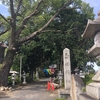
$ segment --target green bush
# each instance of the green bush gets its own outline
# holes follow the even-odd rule
[[[66,86],[64,84],[64,79],[62,82],[62,87]]]
[[[87,85],[92,82],[92,77],[95,75],[93,74],[86,74],[84,79],[83,77],[82,79],[85,85]]]
[[[45,76],[43,70],[39,69],[38,74],[39,72],[39,78],[44,78]]]
[[[82,90],[82,92],[86,92],[86,87],[83,87]]]
[[[8,85],[12,85],[12,76],[8,76]],[[18,76],[16,76],[15,79],[15,83],[16,85],[20,83],[20,80]]]
[[[15,80],[15,84],[20,84],[21,83],[19,77],[19,76],[14,77],[17,78]]]

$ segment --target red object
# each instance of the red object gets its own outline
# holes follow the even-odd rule
[[[50,82],[47,82],[47,90],[50,90]]]
[[[54,91],[55,90],[54,85],[53,83],[52,85],[52,91]]]

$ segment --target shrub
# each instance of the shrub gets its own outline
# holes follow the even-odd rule
[[[38,74],[39,72],[39,78],[44,78],[45,76],[43,70],[39,69]]]
[[[87,85],[92,82],[92,77],[95,75],[93,74],[86,74],[84,79],[83,77],[82,79],[85,85]]]
[[[8,85],[12,85],[12,76],[8,76]],[[19,84],[20,82],[20,80],[18,76],[16,76],[15,79],[15,84]]]
[[[21,83],[19,77],[20,76],[16,76],[15,78],[15,82],[16,84],[20,84]]]

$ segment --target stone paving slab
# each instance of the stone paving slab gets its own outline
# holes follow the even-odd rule
[[[57,90],[53,91],[50,90],[49,92],[46,88],[47,88],[46,84],[36,83],[35,84],[33,83],[34,84],[23,86],[22,87],[22,88],[17,89],[7,93],[6,94],[5,96],[1,96],[0,99],[1,100],[56,100],[57,97],[58,99],[58,95]]]

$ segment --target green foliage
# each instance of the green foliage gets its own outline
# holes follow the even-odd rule
[[[43,70],[39,69],[38,74],[39,72],[39,78],[44,78],[45,76]]]
[[[82,79],[85,85],[87,85],[92,82],[92,77],[93,79],[94,74],[86,74],[84,79],[83,77]]]
[[[65,87],[64,83],[64,79],[61,86],[64,88]]]
[[[100,66],[100,61],[97,60],[97,65]]]
[[[90,5],[84,2],[81,3],[82,11],[82,12],[86,14],[86,15],[92,19],[94,19],[94,14],[90,12],[94,11],[93,10],[93,6],[92,8],[89,6]],[[87,9],[89,10],[86,10]]]
[[[98,66],[99,68],[100,64],[100,60],[98,59],[96,59],[96,63]]]
[[[87,20],[88,18],[93,19],[93,9],[87,4],[86,4],[80,0],[73,0],[72,4],[69,6],[65,7],[53,21],[47,28],[42,31],[46,32],[44,34],[40,34],[37,36],[30,39],[28,43],[27,42],[22,45],[21,46],[20,54],[17,54],[15,58],[14,57],[13,69],[19,71],[19,68],[20,56],[23,56],[23,65],[26,63],[30,66],[35,68],[39,66],[46,67],[44,66],[48,67],[49,64],[56,63],[60,63],[61,61],[63,50],[66,47],[70,49],[71,59],[71,63],[72,69],[73,71],[75,67],[83,66],[81,67],[85,66],[88,61],[90,61],[90,59],[87,55],[85,51],[88,49],[93,42],[93,41],[88,42],[84,39],[81,38],[81,34],[82,34],[86,26]],[[30,18],[32,19],[29,19],[27,24],[26,24],[24,29],[19,36],[15,39],[16,41],[16,43],[19,39],[29,35],[41,28],[60,8],[62,5],[69,1],[70,0],[44,0],[42,4],[40,5],[38,14],[35,15]],[[16,17],[16,34],[19,28],[22,23],[22,22],[25,17],[33,12],[39,1],[39,0],[24,0],[22,1],[23,5],[20,7],[19,16]],[[14,9],[16,12],[16,8],[19,0],[14,0]],[[2,0],[5,4],[9,6],[9,0]],[[29,62],[32,62],[30,65]],[[75,9],[71,8],[74,7]],[[6,37],[9,35],[7,34],[8,35],[4,37]],[[38,39],[38,40],[36,39],[37,37]],[[29,60],[28,62],[26,61]]]
[[[90,5],[85,5],[87,4],[81,2],[81,0],[77,0],[74,2],[74,6],[80,7],[80,6],[84,7],[79,10],[69,8],[69,11],[68,9],[64,9],[47,28],[47,30],[51,30],[44,33],[45,34],[40,34],[37,36],[39,39],[39,41],[33,41],[26,46],[27,45],[23,45],[21,48],[23,53],[28,56],[30,60],[33,56],[32,61],[36,62],[34,63],[35,64],[31,63],[35,66],[33,67],[38,66],[44,67],[49,65],[50,64],[55,63],[59,63],[61,62],[62,52],[65,47],[69,48],[71,53],[71,63],[72,69],[73,71],[75,67],[86,66],[86,64],[91,58],[87,55],[86,50],[92,45],[93,41],[91,40],[88,41],[88,42],[82,38],[81,39],[81,34],[82,34],[85,28],[87,21],[88,17],[89,18],[93,19],[92,12],[93,9],[88,6]],[[39,15],[40,16],[33,17],[33,20],[29,20],[32,21],[34,20],[33,24],[34,25],[29,28],[28,28],[23,31],[24,33],[26,33],[21,35],[26,35],[30,34],[30,31],[32,31],[39,29],[42,25],[46,23],[57,9],[58,9],[57,5],[61,6],[61,0],[57,1],[58,0],[51,0],[44,3],[50,2],[48,3],[51,4],[47,6],[45,7],[47,8],[43,9],[44,13]],[[67,1],[68,0],[64,0],[63,3]],[[26,24],[29,26],[30,23]],[[87,11],[89,12],[85,12],[85,10]],[[48,7],[52,6],[51,7],[51,8]],[[92,9],[90,10],[87,9]],[[31,30],[30,29],[31,27]]]
[[[19,76],[17,75],[15,80],[15,84],[20,84],[21,82]]]
[[[15,79],[15,83],[16,85],[21,83],[20,82],[19,76],[16,76]],[[8,85],[12,85],[12,76],[8,76]]]
[[[9,32],[6,33],[0,36],[0,43],[1,41],[5,42],[7,39],[8,41],[9,33]]]
[[[84,86],[82,89],[82,92],[86,92],[86,88]]]
[[[62,54],[63,49],[67,47],[68,48],[70,49],[71,55],[71,63],[72,69],[73,71],[75,67],[83,66],[81,67],[85,66],[88,61],[90,61],[90,57],[87,55],[86,51],[88,48],[86,47],[90,47],[90,44],[91,46],[93,42],[91,39],[89,42],[85,41],[82,37],[81,39],[81,34],[83,33],[85,26],[87,22],[87,18],[89,18],[89,15],[86,15],[85,12],[78,12],[74,9],[70,9],[68,10],[69,9],[65,10],[67,9],[64,10],[57,16],[52,24],[51,23],[49,28],[46,28],[52,30],[49,32],[44,33],[46,34],[41,34],[37,36],[40,38],[40,41],[36,43],[43,49],[43,52],[51,52],[50,57],[49,56],[51,63],[56,62],[54,63],[60,62],[60,61]],[[58,31],[59,30],[61,31]]]

